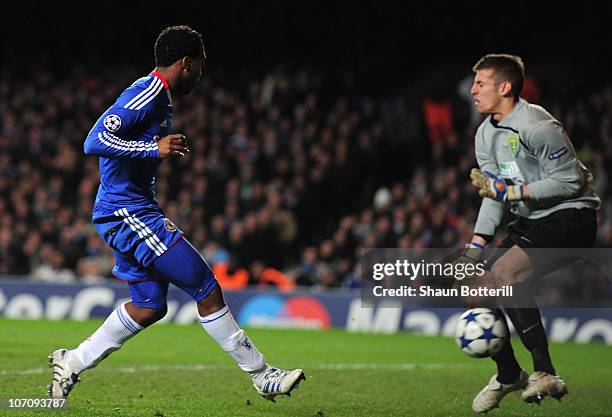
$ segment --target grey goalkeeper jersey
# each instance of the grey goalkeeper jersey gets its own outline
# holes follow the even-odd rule
[[[590,184],[593,176],[578,159],[572,144],[561,124],[553,116],[540,106],[531,104],[521,98],[511,112],[498,123],[489,115],[478,128],[475,139],[475,151],[478,164],[481,170],[490,172],[503,179],[510,184],[528,184],[530,200],[510,203],[511,212],[516,215],[532,219],[542,218],[558,210],[570,208],[584,208],[599,209],[600,201]],[[503,203],[487,198],[483,198],[474,232],[483,235],[494,235],[503,215]]]

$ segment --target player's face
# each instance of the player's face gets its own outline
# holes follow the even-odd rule
[[[200,57],[195,59],[191,59],[184,69],[183,72],[183,76],[179,84],[178,89],[180,93],[185,95],[190,94],[195,87],[199,81],[203,73],[205,59],[204,57]]]
[[[500,85],[495,78],[494,69],[483,69],[476,72],[473,84],[471,89],[471,93],[474,99],[474,103],[478,112],[482,114],[495,113],[499,106],[503,97]]]

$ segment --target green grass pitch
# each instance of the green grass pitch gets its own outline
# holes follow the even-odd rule
[[[277,404],[261,399],[252,387],[249,379],[198,325],[182,326],[169,324],[153,326],[133,339],[97,367],[82,374],[82,381],[72,393],[68,410],[57,412],[48,411],[0,410],[0,416],[168,416],[291,416],[328,417],[337,416],[438,416],[449,417],[472,416],[471,400],[495,371],[489,359],[472,359],[460,352],[451,339],[439,337],[421,337],[403,333],[391,335],[356,334],[338,330],[320,331],[249,329],[249,334],[271,363],[283,367],[303,367],[308,378],[291,397],[277,397]],[[74,347],[97,327],[101,321],[72,322],[68,321],[33,321],[0,319],[0,397],[44,397],[51,376],[46,356],[57,347]],[[601,345],[552,344],[551,349],[558,370],[568,383],[569,393],[562,403],[547,398],[540,407],[523,403],[517,395],[510,395],[489,416],[581,416],[612,416],[612,348]],[[515,343],[521,364],[530,372],[532,368],[527,353]]]

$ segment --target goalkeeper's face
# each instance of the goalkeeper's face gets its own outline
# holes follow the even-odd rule
[[[483,114],[496,113],[497,110],[504,96],[503,96],[501,87],[495,76],[493,69],[483,69],[476,72],[473,84],[471,89],[471,93],[474,99],[474,104],[479,113]]]
[[[186,95],[190,94],[193,90],[199,81],[203,73],[204,65],[205,61],[205,57],[201,57],[194,59],[189,59],[185,64],[179,80],[177,88],[180,93]]]

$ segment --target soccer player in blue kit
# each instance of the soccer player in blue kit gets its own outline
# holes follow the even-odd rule
[[[148,75],[135,81],[97,121],[86,138],[84,148],[86,154],[98,156],[101,180],[93,212],[93,224],[100,236],[113,250],[116,260],[113,274],[128,283],[132,301],[119,306],[94,333],[73,350],[59,349],[48,355],[54,378],[48,388],[52,397],[67,397],[78,381],[82,372],[95,366],[140,331],[163,318],[167,311],[166,302],[168,287],[171,282],[194,298],[202,327],[237,363],[242,370],[250,374],[255,388],[263,397],[274,401],[275,395],[288,394],[305,378],[302,368],[289,371],[270,366],[244,331],[240,329],[224,300],[222,291],[208,264],[163,211],[155,199],[155,185],[158,168],[165,158],[184,156],[189,150],[185,136],[172,133],[172,94],[190,94],[201,77],[206,58],[201,34],[187,26],[173,26],[161,31],[155,43],[156,69]]]

